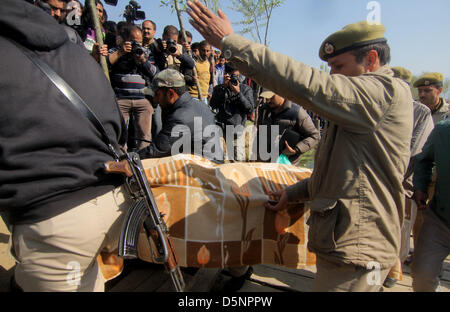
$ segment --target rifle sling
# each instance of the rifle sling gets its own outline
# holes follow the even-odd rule
[[[41,72],[45,74],[56,87],[68,100],[76,108],[91,122],[100,134],[104,143],[105,143],[115,160],[119,160],[119,156],[113,146],[101,122],[85,101],[71,88],[69,84],[56,73],[45,61],[41,60],[35,52],[8,38],[7,39],[15,45],[39,68]]]

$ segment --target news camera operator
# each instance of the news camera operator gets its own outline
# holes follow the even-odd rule
[[[224,83],[214,87],[210,103],[211,108],[217,111],[216,118],[217,124],[222,127],[225,140],[230,136],[234,141],[233,150],[234,160],[244,160],[244,149],[236,148],[236,145],[243,132],[243,128],[247,119],[247,115],[252,113],[254,108],[254,101],[253,92],[251,88],[245,84],[241,84],[241,77],[239,70],[235,69],[228,64],[225,65]],[[232,137],[230,133],[227,137],[226,129],[228,125],[234,126],[236,131]],[[240,130],[236,126],[243,126]]]
[[[111,49],[108,57],[108,61],[111,66],[111,83],[117,97],[119,106],[126,123],[127,123],[131,112],[133,112],[135,119],[137,128],[136,138],[139,142],[138,149],[144,148],[148,145],[151,138],[152,116],[154,110],[149,100],[145,98],[144,91],[145,88],[159,71],[158,67],[149,60],[149,50],[142,47],[142,42],[143,38],[141,29],[134,25],[128,25],[122,29],[121,35],[123,42],[119,48]]]

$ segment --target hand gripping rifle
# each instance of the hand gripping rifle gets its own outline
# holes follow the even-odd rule
[[[156,263],[163,264],[170,275],[176,291],[180,292],[184,291],[185,283],[177,261],[176,253],[169,235],[167,226],[163,220],[163,216],[158,209],[152,192],[147,180],[140,158],[138,153],[125,153],[125,159],[118,161],[110,161],[104,164],[106,173],[118,173],[126,176],[126,187],[134,203],[128,211],[123,224],[120,236],[118,255],[126,259],[134,259],[138,256],[137,251],[138,241],[141,228],[143,227],[150,242],[150,248],[153,254],[153,258]]]

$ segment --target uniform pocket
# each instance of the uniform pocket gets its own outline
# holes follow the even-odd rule
[[[311,214],[307,223],[309,226],[308,243],[309,247],[312,247],[313,251],[317,251],[327,253],[336,249],[335,230],[338,213],[337,201],[330,199],[319,199],[312,202],[311,205]]]

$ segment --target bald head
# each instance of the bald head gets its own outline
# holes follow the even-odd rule
[[[122,38],[126,41],[136,41],[142,44],[143,38],[142,32],[140,28],[138,26],[134,25],[127,25],[122,31],[122,35],[121,33]]]

